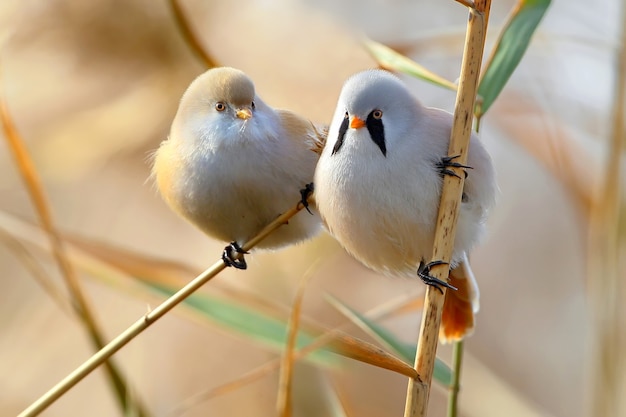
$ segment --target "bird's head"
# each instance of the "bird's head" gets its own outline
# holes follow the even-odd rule
[[[379,155],[386,156],[389,148],[394,146],[394,142],[404,140],[411,128],[417,123],[421,106],[399,79],[387,71],[379,70],[368,70],[357,74],[348,79],[344,85],[339,98],[336,112],[332,122],[329,134],[333,154],[340,152],[346,141],[355,141],[349,146],[367,146],[377,150]],[[361,143],[363,139],[366,143]]]

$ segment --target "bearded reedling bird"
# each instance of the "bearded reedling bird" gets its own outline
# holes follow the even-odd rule
[[[227,266],[245,269],[246,265],[241,246],[282,213],[293,207],[299,195],[306,203],[306,190],[302,187],[312,182],[314,171],[323,143],[325,132],[291,111],[274,109],[263,102],[257,94],[250,78],[237,69],[221,67],[208,70],[193,81],[184,94],[172,124],[169,138],[162,142],[155,154],[152,172],[161,195],[172,209],[210,236],[223,241],[232,243],[225,248],[222,257]],[[263,240],[257,248],[274,249],[305,240],[315,235],[322,228],[319,214],[305,215],[301,213]]]
[[[415,276],[416,272],[424,282],[437,288],[447,287],[440,336],[441,341],[459,340],[473,329],[474,315],[478,309],[478,288],[468,263],[467,254],[481,236],[488,211],[494,204],[496,191],[495,174],[490,157],[476,136],[471,136],[467,166],[460,165],[447,156],[453,116],[444,110],[422,107],[398,78],[383,70],[369,70],[354,75],[344,84],[328,134],[328,139],[317,166],[314,180],[316,204],[324,222],[330,232],[348,252],[370,268],[388,275]],[[467,169],[452,258],[449,283],[431,277],[426,262],[432,254],[436,220],[444,175],[456,175],[451,166]]]

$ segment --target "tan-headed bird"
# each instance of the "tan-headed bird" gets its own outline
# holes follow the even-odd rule
[[[300,195],[306,201],[306,185],[311,183],[325,134],[311,122],[290,111],[274,109],[263,102],[256,93],[253,82],[245,73],[233,68],[221,67],[208,70],[193,81],[184,94],[171,127],[169,138],[162,142],[155,154],[152,172],[161,195],[172,209],[211,237],[231,244],[224,249],[222,258],[227,265],[245,269],[246,265],[241,246],[282,213],[293,207]],[[274,249],[302,241],[313,236],[320,230],[321,222],[316,210],[312,208],[313,215],[300,213],[261,242],[257,248]]]

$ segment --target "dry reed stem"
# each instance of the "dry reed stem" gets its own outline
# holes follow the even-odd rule
[[[464,346],[464,341],[461,340],[454,343],[452,357],[453,355],[452,368],[452,382],[449,389],[450,391],[448,401],[447,417],[456,417],[458,414],[458,395],[460,391],[460,385]]]
[[[485,17],[490,7],[490,0],[476,0],[474,8],[470,9],[465,45],[448,154],[452,156],[460,155],[456,160],[464,165],[467,160],[467,150],[472,127],[474,105],[477,89],[486,34],[487,24]],[[415,365],[419,378],[409,380],[404,417],[426,416],[428,402],[435,360],[441,315],[445,294],[428,285],[419,335]],[[433,260],[450,261],[452,253],[457,220],[464,180],[460,170],[459,178],[448,175],[444,176],[442,192],[437,221],[433,252]],[[432,275],[437,278],[446,281],[449,272],[447,264],[432,268]]]
[[[185,400],[169,412],[168,416],[181,415],[191,408],[202,402],[238,389],[248,383],[252,383],[279,368],[282,360],[278,358],[252,370],[235,380],[192,396]],[[345,334],[340,330],[353,323],[349,322],[335,328],[326,331],[309,344],[293,351],[293,360],[299,360],[314,351],[329,345],[328,349],[343,355],[354,350],[349,345],[356,345],[357,339]],[[366,343],[365,353],[358,357],[351,356],[354,360],[366,361],[376,356],[380,363],[376,366],[396,372],[411,378],[417,378],[417,371],[402,361],[373,345]],[[397,307],[395,302],[369,311],[365,315],[371,319],[377,319],[386,316]],[[401,296],[400,305],[405,304],[405,299]],[[358,349],[363,350],[362,344]]]
[[[593,350],[591,388],[591,416],[626,416],[626,401],[624,394],[626,387],[626,310],[624,302],[626,298],[626,282],[620,272],[620,251],[624,236],[620,236],[620,214],[623,209],[621,200],[622,178],[621,161],[624,155],[626,127],[626,29],[626,5],[622,4],[621,45],[617,52],[615,90],[612,118],[612,134],[608,145],[604,176],[590,212],[588,277],[593,320],[592,332]]]
[[[181,415],[193,407],[204,401],[236,390],[249,383],[256,381],[274,371],[280,368],[283,358],[277,358],[258,367],[250,371],[233,381],[221,385],[204,392],[199,393],[187,399],[180,404],[168,413],[168,416],[176,416]],[[332,329],[316,339],[308,345],[302,348],[295,350],[293,354],[293,360],[299,360],[312,352],[325,346],[332,342],[340,333],[338,329]]]
[[[45,232],[50,242],[52,253],[71,296],[72,307],[83,323],[92,342],[97,349],[101,349],[104,345],[104,339],[97,323],[89,302],[84,293],[77,275],[67,255],[64,243],[59,234],[54,223],[41,180],[29,154],[8,110],[4,98],[0,96],[0,116],[5,137],[38,216],[42,228]],[[141,417],[148,415],[143,406],[137,399],[132,397],[118,367],[110,361],[105,364],[109,380],[116,393],[117,398],[122,408],[126,412],[132,409]]]
[[[292,417],[292,396],[293,370],[295,362],[294,352],[296,347],[298,331],[300,326],[301,309],[306,287],[319,263],[319,261],[307,269],[302,279],[295,297],[293,303],[289,320],[287,339],[281,364],[277,400],[277,415],[283,417]]]
[[[396,357],[375,345],[353,337],[341,333],[337,333],[335,341],[330,342],[329,350],[331,350],[349,358],[395,372],[410,378],[416,378],[417,374],[414,368],[404,362]]]
[[[184,39],[184,40],[193,52],[209,69],[220,66],[220,64],[208,53],[204,49],[199,40],[191,28],[187,18],[179,3],[180,0],[169,0],[169,3],[175,18],[176,23]]]
[[[326,389],[333,394],[332,400],[334,400],[333,404],[335,410],[339,409],[334,415],[341,415],[347,417],[354,416],[357,414],[352,411],[349,403],[348,396],[336,381],[332,380],[327,373],[326,377],[328,381],[325,385]]]
[[[62,311],[70,316],[74,313],[70,300],[53,282],[51,278],[35,256],[30,252],[20,240],[16,238],[0,226],[0,241],[4,242],[6,247],[15,254],[15,258],[21,262],[31,275],[39,284],[53,301],[54,300]]]
[[[6,247],[14,253],[16,259],[21,262],[31,275],[39,284],[48,295],[68,317],[72,317],[74,313],[71,302],[61,289],[55,285],[52,278],[44,268],[39,261],[26,247],[23,243],[1,227],[0,228],[0,241],[3,241]]]
[[[18,417],[28,417],[38,415],[70,389],[134,338],[211,279],[226,268],[222,260],[219,260],[175,294],[137,321],[96,353],[23,411]],[[253,238],[241,247],[246,251],[251,249],[258,243],[300,211],[304,207],[299,201],[296,206],[284,213],[263,229]]]

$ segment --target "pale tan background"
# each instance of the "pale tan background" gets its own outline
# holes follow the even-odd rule
[[[484,120],[481,135],[496,164],[501,192],[498,205],[489,221],[489,233],[473,258],[483,295],[476,333],[468,342],[461,416],[583,416],[586,405],[584,383],[589,319],[585,301],[585,211],[578,196],[543,162],[574,145],[585,157],[568,173],[588,188],[600,163],[600,150],[608,134],[607,124],[614,71],[612,58],[617,39],[617,0],[596,1],[592,14],[588,1],[556,1],[506,90]],[[183,90],[203,68],[179,35],[166,1],[142,0],[5,0],[0,6],[2,91],[42,176],[57,222],[62,228],[156,256],[184,262],[200,270],[214,262],[223,243],[210,240],[170,212],[146,180],[149,174],[148,154],[165,136]],[[240,68],[252,77],[263,100],[276,107],[290,108],[318,122],[328,121],[343,81],[349,74],[375,65],[358,42],[363,34],[397,47],[431,69],[453,81],[458,75],[467,11],[452,1],[211,1],[189,0],[182,3],[203,43],[219,62]],[[0,245],[0,416],[13,416],[88,357],[91,350],[81,327],[58,308],[9,251]],[[192,394],[230,380],[277,355],[227,332],[202,325],[172,313],[116,355],[132,385],[155,416],[161,416]],[[288,305],[304,271],[319,258],[323,261],[308,290],[303,311],[309,317],[332,326],[344,321],[322,298],[327,291],[362,312],[409,291],[421,291],[421,283],[383,278],[354,262],[326,235],[298,247],[276,253],[255,253],[249,257],[249,272],[227,271],[215,280],[250,289],[264,297]],[[344,360],[346,365],[330,374],[345,395],[354,416],[399,416],[404,408],[405,377]],[[85,276],[85,286],[109,339],[142,315],[156,300],[135,296]],[[276,375],[189,410],[188,416],[273,416],[277,379]],[[110,416],[121,415],[99,371],[82,382],[47,411],[46,416]],[[0,145],[0,210],[27,219],[35,219],[31,205],[5,145]],[[327,383],[320,372],[306,366],[297,370],[296,416],[318,416],[319,388]],[[452,110],[455,95],[422,82],[406,79],[424,104]],[[405,341],[414,342],[420,317],[416,314],[384,322]],[[488,50],[515,1],[493,2]],[[433,415],[443,415],[445,392],[434,390],[431,403]],[[55,266],[47,262],[50,273],[57,277]]]

